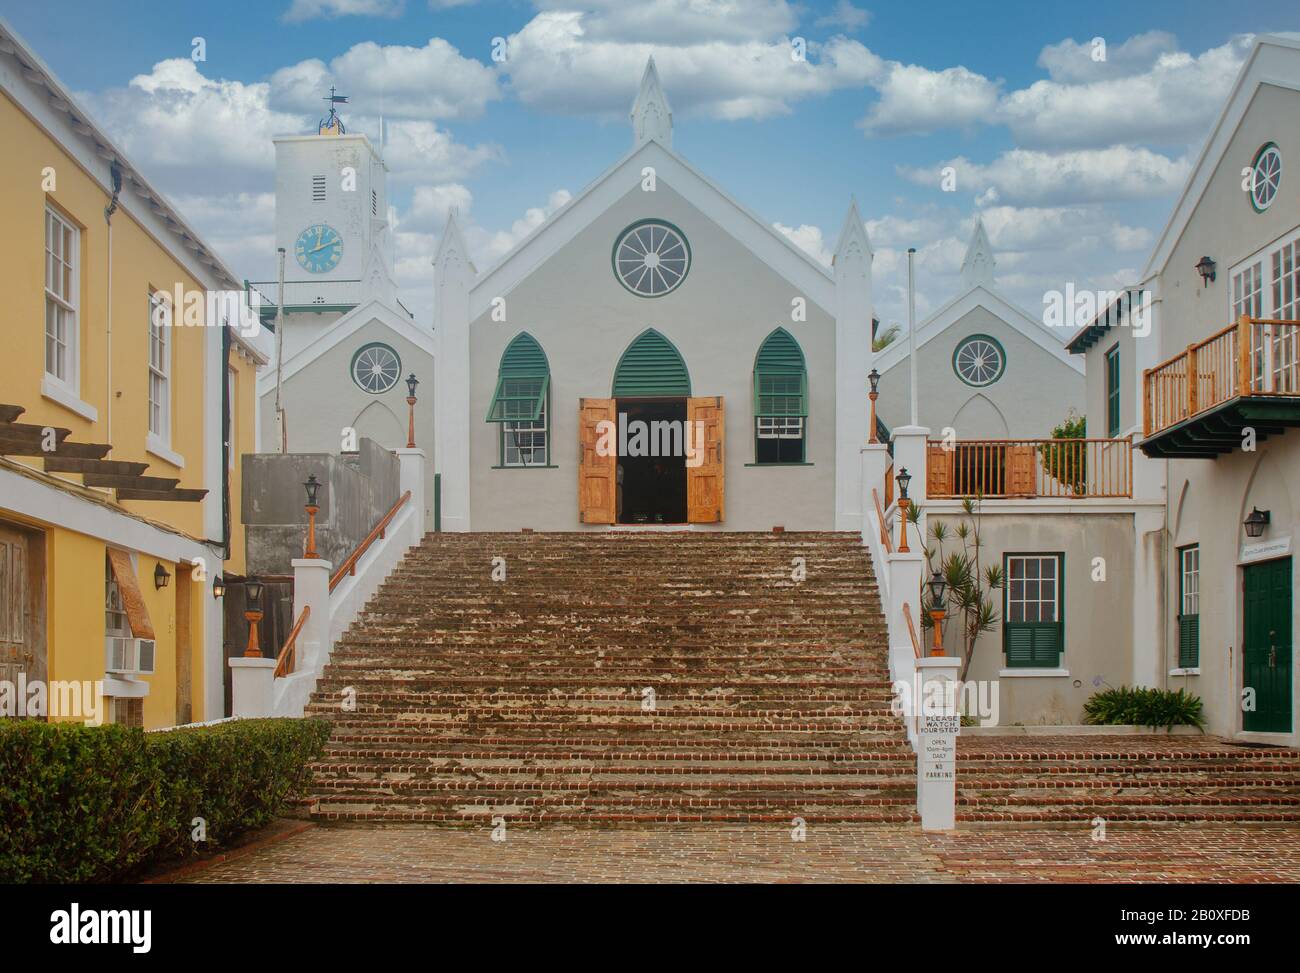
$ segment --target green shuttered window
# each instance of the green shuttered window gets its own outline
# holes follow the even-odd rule
[[[1199,545],[1189,545],[1178,550],[1179,564],[1178,662],[1179,668],[1197,668],[1199,664]]]
[[[1106,413],[1107,436],[1114,439],[1119,435],[1120,427],[1120,372],[1119,349],[1118,343],[1105,353]]]
[[[548,462],[549,431],[546,419],[546,406],[549,390],[549,364],[539,344],[528,333],[522,333],[514,338],[503,354],[496,388],[487,415],[487,421],[501,424],[501,466],[545,466]]]
[[[1005,575],[1003,629],[1004,650],[1007,667],[1054,668],[1059,667],[1064,641],[1063,597],[1062,587],[1064,556],[1061,552],[1041,554],[1004,554]]]
[[[615,371],[612,392],[612,397],[689,397],[691,393],[690,378],[682,356],[671,342],[655,329],[648,329],[635,339],[622,356]]]
[[[754,371],[755,460],[758,464],[801,462],[805,461],[808,406],[808,385],[805,359],[797,342],[784,328],[777,328],[764,341],[756,357]]]

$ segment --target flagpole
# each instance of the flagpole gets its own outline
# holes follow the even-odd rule
[[[919,425],[918,410],[915,304],[914,263],[915,247],[907,250],[908,258],[908,336],[909,358],[910,416],[910,425],[915,426]]]

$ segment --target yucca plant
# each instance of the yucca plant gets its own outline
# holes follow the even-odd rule
[[[966,680],[979,636],[996,628],[1000,618],[994,602],[993,592],[1002,589],[1004,581],[1001,565],[981,565],[980,503],[978,498],[965,498],[962,509],[968,519],[959,521],[950,531],[946,522],[936,521],[929,525],[929,543],[924,549],[928,578],[938,569],[948,584],[946,616],[941,625],[941,640],[947,637],[949,627],[956,622],[960,633],[962,662],[960,680]],[[932,631],[933,623],[929,615],[932,605],[928,585],[922,584],[923,629]],[[961,549],[944,553],[944,543],[955,538]]]
[[[1170,729],[1178,725],[1192,725],[1204,732],[1203,701],[1197,696],[1187,693],[1182,689],[1175,691],[1153,688],[1121,686],[1100,691],[1089,698],[1084,707],[1084,723],[1095,725],[1131,725]]]

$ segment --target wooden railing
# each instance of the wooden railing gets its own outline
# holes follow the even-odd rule
[[[920,643],[912,616],[909,604],[904,602],[902,606],[902,612],[907,624],[916,658],[922,658],[922,653]]]
[[[375,540],[383,538],[387,527],[400,509],[412,497],[409,490],[402,495],[388,512],[375,526],[367,536],[340,566],[329,582],[329,591],[332,592],[342,581],[345,576],[355,574],[357,564]]]
[[[1081,439],[959,440],[955,444],[929,441],[927,459],[927,496],[931,498],[1055,498],[1062,499],[1131,497],[1132,491],[1132,443],[1126,439]]]
[[[1300,321],[1251,318],[1243,315],[1238,321],[1144,373],[1144,434],[1147,438],[1238,396],[1300,396]]]
[[[881,542],[885,553],[893,553],[893,547],[885,517],[884,510],[881,503],[878,491],[872,487],[872,495],[877,513],[880,528]]]
[[[281,678],[295,671],[296,659],[296,641],[311,612],[310,606],[306,605],[299,616],[289,634],[277,658],[277,663],[274,673],[274,678]]]

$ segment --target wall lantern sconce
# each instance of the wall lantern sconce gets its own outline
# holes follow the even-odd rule
[[[1265,527],[1271,522],[1271,510],[1260,511],[1256,506],[1243,522],[1247,536],[1254,538],[1262,537]]]
[[[1216,264],[1214,260],[1208,256],[1203,256],[1195,266],[1203,281],[1203,285],[1207,288],[1209,283],[1216,280]]]
[[[171,576],[160,562],[155,566],[154,577],[154,581],[156,590],[160,590],[167,587]]]
[[[220,599],[224,597],[226,590],[226,584],[224,578],[220,575],[216,575],[213,580],[213,595],[214,599]]]

